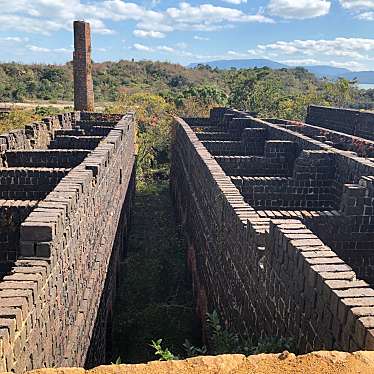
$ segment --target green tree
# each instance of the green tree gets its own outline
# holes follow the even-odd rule
[[[252,71],[248,70],[248,71],[231,72],[227,78],[227,79],[231,81],[230,87],[229,104],[232,107],[243,110],[248,109],[250,105],[249,101],[256,81],[257,79],[256,74]]]
[[[157,169],[168,163],[169,157],[170,135],[172,120],[172,115],[175,108],[159,95],[143,93],[136,93],[134,94],[121,94],[116,103],[106,110],[111,113],[125,113],[132,110],[136,113],[137,127],[138,159],[137,165],[138,169],[137,171],[140,178],[146,178],[153,169]]]
[[[347,107],[352,103],[353,95],[352,89],[353,83],[344,78],[340,78],[335,82],[327,82],[324,84],[325,98],[327,102],[338,107]]]

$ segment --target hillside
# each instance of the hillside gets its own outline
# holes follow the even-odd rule
[[[118,62],[106,62],[93,65],[93,74],[96,99],[109,101],[115,99],[122,90],[145,90],[153,92],[177,91],[182,88],[203,84],[220,85],[220,73],[207,69],[187,69],[180,65],[167,63],[144,61],[136,62],[122,60]],[[56,100],[64,100],[71,101],[73,97],[73,71],[71,62],[64,65],[26,65],[14,63],[2,63],[0,67],[0,101],[21,101],[25,99]]]
[[[332,79],[344,78],[350,80],[356,79],[358,83],[369,84],[374,84],[374,71],[350,71],[349,69],[336,67],[327,65],[311,65],[302,67],[320,78],[326,77]],[[272,69],[294,69],[295,67],[290,66],[274,61],[266,59],[234,59],[230,60],[222,60],[210,61],[203,64],[211,67],[211,68],[226,69],[233,69],[231,68],[240,69],[256,68],[268,67]],[[193,63],[187,66],[193,68],[203,65],[197,63]]]
[[[240,109],[253,110],[263,115],[271,113],[279,113],[295,118],[302,118],[308,103],[339,105],[357,108],[369,109],[374,107],[374,98],[373,91],[360,91],[347,81],[330,82],[317,77],[303,68],[291,68],[271,69],[267,67],[246,69],[219,69],[204,65],[198,65],[194,68],[188,68],[180,65],[163,62],[121,60],[117,62],[94,63],[93,68],[95,99],[99,103],[116,101],[123,94],[130,95],[136,93],[159,95],[177,108],[186,107],[181,114],[193,111],[197,115],[203,108],[205,112],[212,105],[229,105]],[[72,66],[70,62],[64,65],[44,65],[40,64],[28,65],[13,63],[0,64],[0,102],[21,102],[26,100],[50,102],[73,101],[73,77]]]
[[[242,72],[213,69],[206,66],[202,66],[192,69],[176,64],[162,62],[142,61],[137,62],[122,60],[118,62],[107,62],[94,64],[93,75],[96,101],[114,101],[121,92],[145,91],[162,95],[176,97],[179,93],[194,87],[210,86],[229,94],[230,88]],[[0,64],[0,101],[47,100],[64,100],[71,101],[73,97],[73,72],[71,62],[64,65],[25,65],[13,63]],[[305,71],[291,69],[287,71],[280,71],[275,74],[288,86],[292,86],[299,90],[303,88],[304,82],[308,82],[314,85],[318,85],[317,79]],[[264,70],[263,75],[270,71]]]
[[[315,76],[300,68],[273,70],[266,68],[254,70],[243,69],[236,71],[214,69],[208,66],[198,66],[192,69],[180,65],[163,62],[141,61],[130,61],[123,60],[116,62],[94,63],[93,68],[93,75],[96,101],[111,101],[116,99],[121,92],[132,92],[145,91],[162,95],[176,97],[182,92],[195,87],[214,87],[228,95],[238,81],[247,78],[258,80],[266,76],[271,76],[280,80],[287,90],[292,89],[300,92],[310,86],[320,87],[321,83]],[[71,62],[64,65],[26,65],[14,63],[0,64],[0,101],[4,102],[30,100],[62,100],[71,101],[73,97],[73,72]]]

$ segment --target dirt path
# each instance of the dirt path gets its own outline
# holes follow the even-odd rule
[[[34,102],[17,102],[13,103],[5,102],[0,102],[0,111],[4,111],[7,110],[14,108],[23,109],[34,109],[39,106],[46,107],[51,107],[63,110],[67,108],[73,108],[74,104],[72,101],[71,101],[52,103],[48,101],[38,101]],[[96,111],[102,111],[105,109],[106,103],[96,103],[95,108]]]

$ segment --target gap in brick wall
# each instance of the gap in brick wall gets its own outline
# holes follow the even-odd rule
[[[131,363],[139,363],[157,359],[150,345],[152,340],[163,339],[162,343],[163,347],[167,347],[174,355],[185,356],[183,345],[186,339],[196,346],[201,346],[201,329],[195,313],[192,289],[192,284],[187,266],[186,253],[186,244],[180,232],[174,214],[167,181],[161,181],[139,186],[136,195],[132,227],[129,239],[127,257],[122,264],[119,276],[120,281],[114,313],[113,323],[112,362],[120,358],[120,362]]]

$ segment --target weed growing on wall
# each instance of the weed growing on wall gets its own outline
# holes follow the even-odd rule
[[[163,349],[161,345],[162,343],[162,339],[158,339],[157,341],[152,340],[152,344],[150,344],[151,347],[155,349],[155,355],[160,357],[159,360],[166,360],[164,361],[174,360],[178,359],[178,356],[173,355],[169,350],[168,348]]]
[[[212,354],[239,353],[249,355],[263,353],[277,353],[286,350],[294,353],[296,349],[292,338],[276,337],[256,337],[254,336],[250,337],[242,336],[236,333],[231,332],[228,328],[222,326],[218,313],[214,310],[213,312],[207,314],[207,319],[208,329],[210,334],[209,338],[210,350]]]
[[[264,353],[279,353],[286,350],[290,352],[295,352],[296,348],[291,338],[275,337],[263,337],[259,338],[253,337],[243,337],[236,333],[230,331],[221,325],[218,314],[215,310],[211,313],[208,313],[206,317],[209,331],[209,349],[205,346],[201,347],[197,347],[191,344],[187,339],[183,345],[185,352],[184,358],[202,355],[239,354],[250,355]],[[160,360],[168,360],[179,359],[179,357],[174,355],[166,348],[161,348],[162,338],[156,341],[152,341],[152,346],[155,350],[154,354],[160,356]]]
[[[199,356],[203,355],[207,355],[208,353],[207,347],[205,345],[201,347],[197,347],[192,344],[188,339],[186,339],[183,345],[184,351],[185,349],[185,354],[186,358],[191,357]]]

